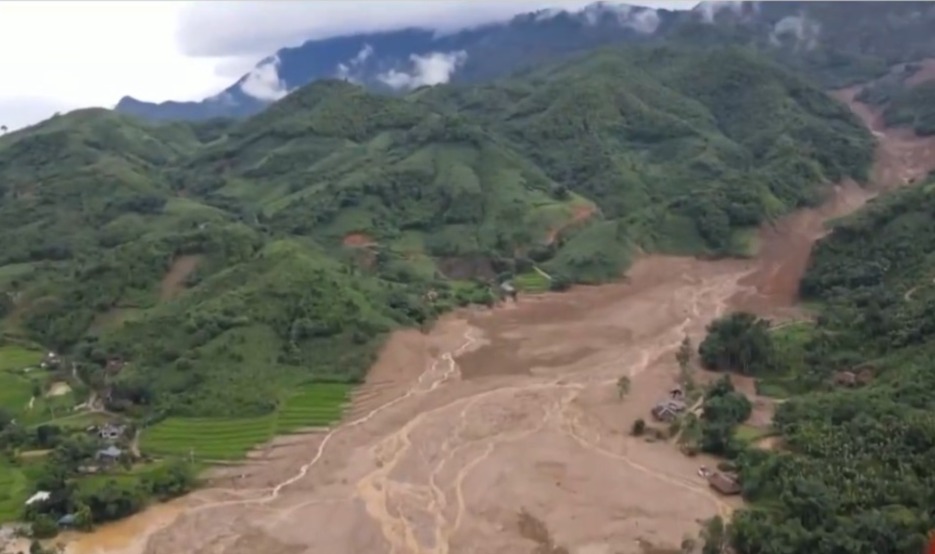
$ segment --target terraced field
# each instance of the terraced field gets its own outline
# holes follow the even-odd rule
[[[0,348],[0,371],[5,371],[21,369],[32,366],[38,366],[42,358],[42,352],[15,345],[5,345]]]
[[[526,273],[518,275],[514,279],[514,284],[518,290],[527,293],[537,293],[549,291],[550,285],[549,280],[543,275],[535,271],[531,271]]]
[[[142,450],[157,455],[192,455],[201,461],[241,459],[248,451],[278,435],[294,432],[304,428],[325,427],[339,420],[347,400],[350,389],[349,384],[312,384],[303,387],[283,403],[276,412],[261,417],[249,418],[170,418],[147,429],[142,436]]]
[[[24,368],[38,365],[42,357],[40,352],[13,345],[0,347],[0,407],[12,414],[18,415],[26,409],[32,396],[33,384],[29,378],[17,371]],[[36,370],[35,374],[39,376],[40,370]]]
[[[29,496],[29,484],[41,467],[41,463],[23,463],[17,467],[5,460],[0,462],[0,522],[12,521],[18,519],[21,515],[24,503]]]

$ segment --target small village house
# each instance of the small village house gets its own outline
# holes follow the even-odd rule
[[[50,492],[46,491],[39,491],[26,500],[25,505],[28,506],[38,502],[44,502],[50,498]]]
[[[95,459],[102,464],[109,465],[116,463],[124,453],[121,449],[114,446],[109,446],[108,448],[98,451],[95,456]]]
[[[673,398],[669,398],[658,403],[652,408],[651,412],[654,418],[660,421],[667,422],[671,422],[687,409],[686,405],[683,401]]]
[[[724,495],[734,495],[739,494],[742,490],[741,486],[736,476],[732,474],[714,471],[707,474],[707,478],[709,485],[718,492]]]
[[[105,423],[105,424],[97,428],[97,434],[103,440],[112,442],[117,440],[125,434],[126,430],[126,425],[117,425],[109,423]]]
[[[77,518],[75,514],[66,514],[60,518],[57,522],[58,527],[62,529],[66,529],[74,527]]]

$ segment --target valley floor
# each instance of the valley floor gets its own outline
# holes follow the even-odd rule
[[[772,317],[795,316],[795,293],[813,243],[825,232],[824,221],[854,211],[880,189],[916,181],[935,166],[935,139],[918,139],[900,130],[881,130],[878,115],[853,101],[854,89],[838,93],[881,139],[873,187],[864,190],[853,183],[841,183],[823,208],[799,212],[762,231],[760,254],[753,259],[708,261],[656,256],[643,257],[631,269],[627,282],[528,297],[492,310],[466,310],[447,316],[429,334],[403,330],[392,337],[365,385],[358,390],[346,422],[332,431],[294,436],[273,445],[245,464],[216,471],[213,486],[73,540],[70,554],[207,552],[284,554],[305,552],[340,553],[513,553],[557,545],[581,553],[642,552],[655,548],[677,548],[683,536],[696,534],[700,518],[730,514],[739,501],[718,496],[696,472],[715,461],[683,456],[672,444],[628,436],[632,421],[648,417],[650,408],[672,387],[678,372],[674,353],[686,333],[697,345],[709,321],[731,309],[744,308]],[[619,400],[615,383],[623,374],[632,377],[630,394]]]

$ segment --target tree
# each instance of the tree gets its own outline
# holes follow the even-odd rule
[[[634,436],[640,436],[644,434],[646,427],[645,421],[641,417],[633,422],[631,429],[631,434]]]
[[[719,516],[715,516],[705,522],[701,532],[701,537],[704,543],[702,554],[721,554],[725,552],[728,546],[727,535],[723,519]]]
[[[6,409],[0,408],[0,431],[2,431],[13,421],[13,417]]]
[[[689,392],[694,389],[695,385],[691,371],[691,365],[693,354],[692,344],[690,338],[686,335],[683,339],[676,354],[676,359],[680,369],[680,384]]]
[[[701,449],[706,452],[722,455],[731,455],[735,453],[734,432],[735,428],[749,417],[752,411],[752,405],[745,395],[735,390],[729,376],[725,375],[710,385],[705,393],[705,399],[700,444]]]
[[[692,353],[692,347],[690,339],[686,334],[676,354],[676,358],[680,368],[684,373],[691,361]]]
[[[769,322],[747,312],[738,312],[716,320],[708,326],[706,336],[699,347],[699,352],[702,362],[707,368],[715,370],[733,370],[745,375],[757,375],[773,369],[776,360],[774,344],[769,333]]]
[[[621,399],[630,392],[631,381],[629,376],[624,375],[620,377],[617,381],[616,386],[617,386],[618,398]]]
[[[75,527],[80,530],[85,531],[90,531],[93,527],[93,516],[89,506],[80,502],[75,510]]]
[[[32,523],[32,536],[38,539],[44,539],[56,536],[58,532],[58,527],[55,521],[48,515],[40,513]]]
[[[5,134],[8,130],[8,127],[5,125],[0,125],[0,133],[1,133]]]

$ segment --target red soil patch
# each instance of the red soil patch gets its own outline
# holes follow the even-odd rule
[[[915,73],[904,82],[911,87],[930,81],[935,80],[935,59],[927,59],[916,63],[921,66],[921,69]]]
[[[546,244],[553,244],[560,234],[566,230],[589,219],[597,210],[596,206],[592,205],[579,205],[574,207],[572,218],[560,226],[548,232],[546,240]]]
[[[372,237],[366,234],[357,232],[359,233],[351,233],[345,236],[342,241],[342,244],[347,247],[357,248],[374,246],[377,244]]]
[[[491,279],[495,277],[496,273],[491,265],[490,261],[486,256],[478,255],[464,255],[466,256],[445,257],[437,260],[439,270],[448,278],[457,280],[478,278],[483,279]]]
[[[175,297],[184,290],[186,278],[196,269],[198,264],[201,260],[201,256],[197,255],[183,255],[175,259],[160,284],[160,300],[165,301],[170,300]]]

